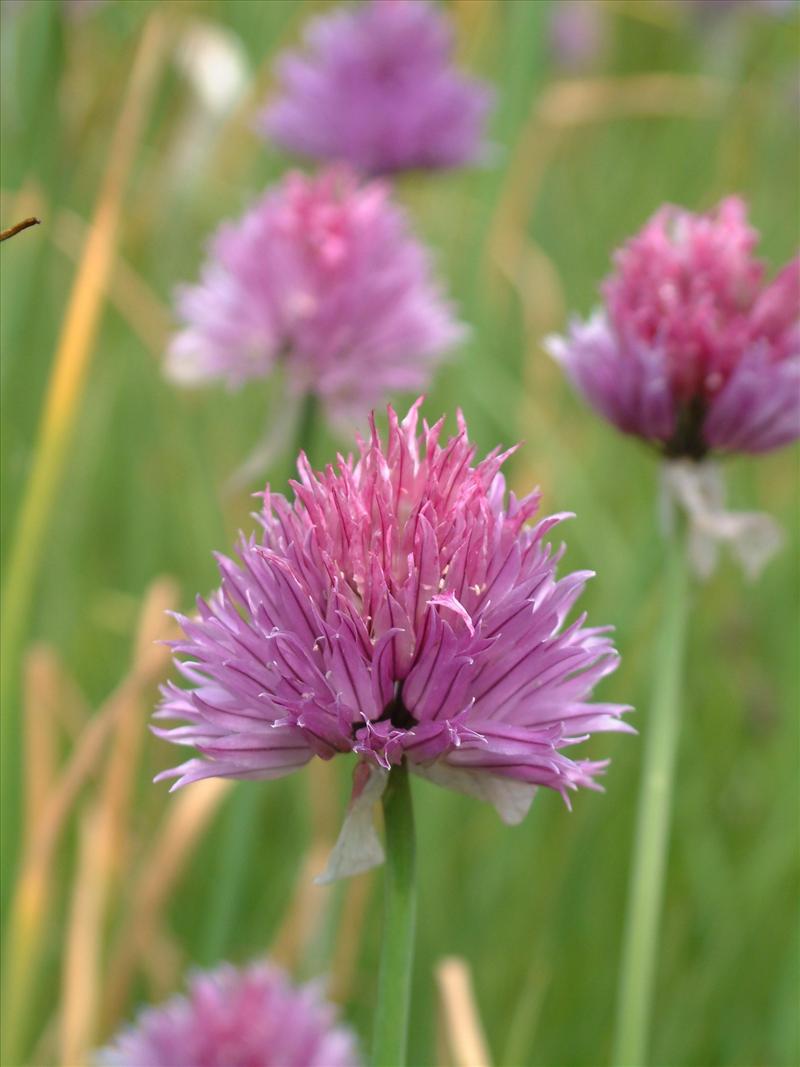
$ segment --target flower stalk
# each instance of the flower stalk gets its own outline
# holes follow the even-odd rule
[[[404,1067],[406,1059],[416,908],[415,869],[415,843],[412,801],[407,762],[403,761],[392,768],[383,799],[386,847],[384,919],[374,1032],[373,1067]]]
[[[646,725],[645,751],[630,881],[618,1000],[618,1011],[613,1062],[618,1067],[646,1067],[648,1043],[671,815],[675,762],[679,737],[688,607],[689,572],[684,531],[678,526],[668,538],[665,577],[664,623],[658,648],[654,673],[655,691],[650,720]]]

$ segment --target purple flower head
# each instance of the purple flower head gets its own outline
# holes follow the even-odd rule
[[[689,6],[694,7],[702,16],[712,16],[721,15],[739,9],[746,10],[756,14],[783,15],[797,7],[797,0],[684,0]]]
[[[385,174],[416,168],[437,169],[473,163],[486,153],[482,134],[492,98],[487,86],[458,72],[452,63],[453,39],[447,19],[425,0],[372,0],[357,7],[338,10],[310,21],[305,37],[306,53],[288,53],[278,61],[279,97],[263,114],[260,123],[263,132],[287,150],[315,159],[347,161],[365,174]]]
[[[176,996],[159,1007],[143,1010],[134,1025],[118,1034],[110,1045],[95,1056],[98,1067],[358,1067],[361,1061],[351,1031],[335,1025],[335,1009],[324,1001],[315,985],[292,986],[284,972],[272,964],[254,964],[242,970],[225,965],[212,972],[193,974],[186,996]]]
[[[568,338],[549,338],[548,347],[587,402],[623,431],[657,443],[669,457],[703,458],[709,451],[758,453],[778,447],[800,436],[800,258],[788,263],[771,282],[765,280],[765,265],[752,255],[759,234],[747,224],[746,207],[739,198],[730,197],[709,214],[697,214],[666,205],[615,256],[616,272],[603,284],[604,307],[587,322],[573,321]]]
[[[569,758],[568,751],[595,731],[624,730],[621,705],[589,702],[595,683],[615,669],[619,658],[605,629],[585,627],[585,615],[565,623],[591,572],[577,572],[555,579],[564,546],[553,553],[543,538],[568,515],[554,515],[527,526],[539,507],[538,491],[521,500],[506,494],[500,467],[510,453],[492,452],[478,464],[462,417],[457,435],[441,445],[442,420],[418,433],[418,400],[401,423],[390,407],[388,439],[384,442],[373,425],[368,441],[359,440],[360,452],[316,474],[301,454],[294,503],[267,490],[260,519],[263,533],[239,541],[238,559],[218,558],[223,586],[209,601],[199,600],[196,618],[179,617],[186,638],[175,645],[189,689],[167,685],[158,718],[185,720],[187,725],[155,731],[170,740],[195,747],[202,755],[162,775],[179,778],[176,786],[211,776],[260,780],[285,775],[316,757],[354,752],[361,763],[355,792],[405,758],[413,771],[435,782],[489,799],[509,822],[520,820],[539,784],[561,792],[592,786],[605,764]]]
[[[565,71],[581,71],[593,65],[602,57],[607,45],[607,16],[603,7],[594,0],[562,0],[552,6],[549,22],[549,34],[551,51],[557,65]]]
[[[376,181],[360,184],[348,170],[335,166],[312,178],[294,172],[268,193],[238,222],[224,225],[215,236],[199,284],[181,290],[178,310],[184,326],[171,343],[167,366],[172,379],[188,385],[221,378],[232,387],[269,374],[282,362],[294,392],[315,392],[334,421],[345,425],[363,416],[392,390],[418,390],[428,383],[433,368],[465,333],[432,277],[428,251],[410,234],[405,214],[391,202],[386,185]]]

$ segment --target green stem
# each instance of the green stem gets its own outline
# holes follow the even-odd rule
[[[405,761],[391,770],[383,800],[386,846],[384,917],[374,1034],[373,1067],[405,1067],[406,1057],[416,906],[415,881],[415,848],[413,811],[408,769]]]
[[[613,1063],[619,1067],[646,1067],[665,871],[669,837],[675,763],[679,735],[682,685],[688,610],[688,568],[684,539],[679,530],[669,539],[665,571],[665,600],[663,620],[654,672],[655,691],[650,719],[642,726],[645,737],[644,766],[640,792],[618,998],[618,1010]]]
[[[257,825],[261,792],[253,782],[236,783],[227,810],[218,868],[204,934],[204,959],[209,963],[219,960],[229,945],[234,922],[240,906],[242,891],[249,866],[249,858],[258,847],[259,838]],[[293,442],[288,457],[287,478],[295,476],[297,455],[301,449],[310,450],[318,408],[316,396],[309,392],[304,398],[298,415]]]

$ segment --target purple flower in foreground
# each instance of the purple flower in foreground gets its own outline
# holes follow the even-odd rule
[[[548,338],[548,348],[589,403],[622,431],[656,443],[669,458],[702,459],[709,451],[762,453],[800,437],[800,258],[788,263],[771,282],[765,281],[765,266],[752,255],[759,236],[747,223],[745,204],[737,198],[727,198],[711,213],[702,216],[671,206],[662,207],[615,256],[616,273],[604,284],[605,307],[587,322],[573,321],[568,338]]]
[[[310,22],[305,35],[306,54],[288,53],[278,61],[280,88],[277,100],[264,112],[261,121],[262,130],[284,148],[315,159],[344,160],[368,174],[384,174],[415,168],[450,168],[474,162],[484,154],[483,129],[492,98],[488,87],[459,73],[452,64],[453,41],[448,21],[431,5],[420,0],[373,0],[361,6],[332,12]]]
[[[623,706],[589,701],[595,683],[615,669],[619,660],[605,629],[586,628],[583,614],[567,626],[564,622],[592,572],[574,572],[556,581],[555,572],[564,547],[553,554],[543,538],[566,514],[558,514],[526,526],[538,509],[539,494],[505,500],[505,483],[499,469],[509,453],[493,452],[478,465],[462,418],[457,435],[441,445],[442,421],[417,433],[419,400],[401,423],[390,407],[388,441],[381,440],[374,426],[357,459],[340,457],[337,466],[315,474],[301,454],[294,503],[267,491],[261,516],[262,537],[241,538],[237,559],[218,558],[223,587],[208,601],[198,600],[198,618],[179,618],[186,637],[175,645],[189,690],[168,684],[158,718],[186,720],[189,724],[157,733],[203,754],[166,773],[182,784],[213,776],[248,779],[276,778],[299,768],[315,755],[328,759],[339,753],[355,753],[361,763],[356,779],[356,796],[406,757],[416,774],[493,802],[508,823],[522,819],[537,785],[561,792],[590,786],[606,764],[569,758],[566,750],[595,731],[629,729],[619,719]]]
[[[284,972],[272,964],[254,964],[241,970],[225,965],[210,973],[196,973],[189,981],[188,996],[176,996],[159,1007],[143,1010],[133,1026],[117,1034],[111,1045],[96,1054],[97,1067],[358,1067],[360,1062],[353,1033],[335,1025],[335,1009],[324,1001],[315,985],[292,986]]]
[[[282,362],[294,393],[315,393],[340,425],[363,417],[373,405],[395,390],[417,391],[428,383],[433,368],[465,333],[433,280],[428,252],[409,232],[406,215],[390,201],[386,185],[375,181],[362,184],[345,168],[330,168],[313,179],[293,172],[266,194],[239,222],[224,225],[213,240],[200,283],[179,293],[179,313],[185,325],[173,340],[168,356],[168,373],[176,381],[189,385],[220,378],[233,387],[270,374]]]

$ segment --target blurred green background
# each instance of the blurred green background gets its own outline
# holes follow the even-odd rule
[[[161,575],[175,580],[182,609],[216,582],[211,550],[228,548],[253,506],[248,494],[227,491],[226,480],[252,450],[275,397],[267,387],[179,392],[161,377],[174,285],[195,276],[207,235],[290,164],[253,134],[252,120],[270,89],[274,52],[298,40],[304,20],[327,5],[296,0],[79,4],[5,1],[2,28],[2,225],[36,213],[44,224],[2,246],[2,536],[5,590],[23,498],[37,460],[37,431],[71,288],[96,206],[135,53],[148,23],[155,54],[141,92],[142,132],[132,139],[108,288],[88,370],[70,405],[75,425],[56,451],[64,466],[47,496],[43,540],[29,551],[32,579],[5,650],[6,782],[4,813],[5,1003],[19,1062],[75,1065],[140,1005],[178,987],[184,966],[275,952],[302,977],[332,970],[334,992],[367,1043],[375,996],[381,880],[367,876],[331,891],[310,886],[321,841],[336,831],[349,789],[349,764],[258,786],[260,809],[247,880],[228,930],[209,935],[229,795],[215,794],[185,849],[152,850],[182,800],[150,778],[175,760],[175,750],[146,733],[157,682],[169,672],[164,661],[130,681],[131,652],[145,590]],[[462,406],[480,448],[525,440],[511,467],[516,489],[541,484],[546,511],[572,510],[566,565],[598,572],[583,601],[593,622],[615,624],[623,665],[599,690],[604,699],[634,703],[636,728],[646,732],[654,641],[659,628],[661,544],[655,514],[657,468],[653,456],[585,411],[540,348],[542,335],[592,307],[612,249],[666,199],[703,210],[731,191],[748,197],[765,258],[776,267],[794,253],[798,218],[798,10],[779,17],[754,4],[700,13],[695,4],[664,1],[595,2],[597,49],[566,67],[551,38],[556,4],[540,0],[458,0],[450,5],[462,62],[497,85],[493,165],[466,173],[404,177],[397,187],[472,330],[470,341],[440,373],[425,406],[429,418]],[[728,558],[693,598],[688,672],[653,1034],[654,1064],[791,1066],[798,1063],[798,765],[797,554],[798,451],[727,463],[731,503],[770,511],[790,533],[787,545],[756,585],[748,585]],[[540,793],[525,824],[510,830],[479,803],[415,782],[420,858],[420,910],[410,1054],[413,1065],[437,1063],[435,963],[449,953],[467,959],[493,1060],[500,1066],[608,1063],[641,750],[639,738],[600,735],[581,749],[586,757],[612,757],[604,794],[579,794],[570,815],[556,795]],[[213,109],[195,70],[215,41],[246,75],[239,94]],[[60,788],[62,811],[46,862],[31,847]],[[311,452],[323,462],[335,445],[320,426]],[[110,724],[94,745],[85,740],[99,708]],[[103,704],[124,676],[123,711]],[[25,737],[12,726],[20,708],[28,725]],[[289,467],[285,456],[271,474],[280,483]],[[79,774],[73,757],[89,748]]]

